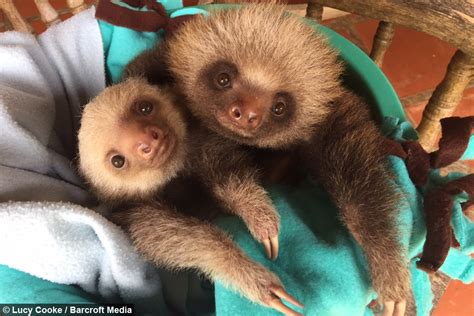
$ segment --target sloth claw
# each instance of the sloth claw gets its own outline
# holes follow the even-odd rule
[[[269,259],[270,258],[272,260],[276,260],[276,259],[278,255],[279,247],[278,236],[274,236],[274,237],[262,239],[264,240],[262,242],[265,249],[265,251]]]
[[[383,303],[383,312],[382,316],[403,316],[405,315],[406,305],[406,299],[402,301],[397,302],[391,301],[387,301]]]
[[[304,308],[304,306],[293,297],[285,291],[282,287],[278,286],[270,287],[270,290],[273,296],[272,300],[267,304],[274,309],[279,311],[284,314],[290,316],[298,316],[303,315],[284,305],[281,299],[283,299],[296,306],[300,308]]]
[[[406,300],[402,300],[404,301],[397,302],[395,305],[395,310],[393,315],[396,316],[404,316],[406,311],[406,304],[407,304]]]

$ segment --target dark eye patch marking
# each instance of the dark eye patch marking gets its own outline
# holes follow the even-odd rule
[[[270,110],[272,112],[272,116],[273,120],[281,122],[290,121],[294,114],[296,105],[295,100],[291,93],[285,92],[277,92],[274,96]]]
[[[206,83],[208,87],[213,90],[221,90],[228,89],[232,87],[232,82],[238,75],[238,70],[236,65],[232,63],[227,61],[222,60],[213,63],[203,70],[200,76]]]

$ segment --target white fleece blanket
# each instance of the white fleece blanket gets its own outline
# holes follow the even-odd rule
[[[51,28],[36,40],[34,36],[15,32],[0,33],[0,263],[53,282],[78,285],[88,292],[107,298],[120,298],[131,303],[152,297],[160,299],[161,287],[157,271],[136,253],[129,240],[121,230],[93,210],[89,209],[91,197],[81,186],[81,181],[74,171],[71,161],[75,153],[75,139],[82,107],[105,87],[104,56],[100,31],[92,8],[62,23]]]

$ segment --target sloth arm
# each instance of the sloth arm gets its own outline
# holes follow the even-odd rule
[[[274,260],[278,254],[279,216],[265,189],[259,184],[259,172],[249,150],[229,140],[211,132],[200,131],[201,135],[197,138],[204,140],[203,142],[198,142],[199,154],[196,163],[198,173],[225,209],[242,218],[254,238],[263,244],[268,257]]]
[[[383,302],[389,302],[384,311],[390,315],[390,309],[394,309],[394,315],[404,315],[404,303],[410,287],[408,264],[404,251],[399,241],[399,233],[396,222],[397,211],[400,201],[398,192],[391,181],[393,177],[387,165],[382,150],[383,138],[371,117],[367,107],[360,98],[346,91],[343,96],[333,105],[337,107],[330,116],[328,123],[319,134],[307,146],[303,146],[302,156],[306,161],[312,175],[318,177],[336,205],[340,210],[342,219],[366,254],[374,287]],[[393,302],[402,302],[393,308]]]
[[[157,265],[173,269],[180,269],[197,268],[213,280],[217,280],[226,286],[238,291],[253,301],[273,308],[287,315],[300,315],[282,303],[280,299],[283,298],[297,306],[302,306],[285,291],[278,277],[259,264],[249,259],[233,242],[225,233],[208,223],[193,217],[185,216],[156,202],[118,211],[111,214],[110,219],[125,230],[129,235],[138,251]]]

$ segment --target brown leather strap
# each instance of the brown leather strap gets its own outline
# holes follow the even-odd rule
[[[414,141],[405,141],[402,145],[407,155],[406,164],[410,177],[414,184],[418,186],[422,186],[426,184],[428,178],[428,174],[430,166],[429,156],[419,143]]]
[[[156,11],[159,15],[163,17],[168,18],[166,11],[163,5],[155,0],[123,0],[121,1],[133,7],[138,8],[145,7],[149,10]]]
[[[438,270],[444,262],[451,246],[459,247],[459,243],[456,239],[451,224],[453,201],[451,197],[464,191],[470,196],[469,200],[462,205],[463,210],[474,203],[474,173],[459,179],[452,181],[441,187],[434,188],[424,196],[424,211],[427,230],[427,235],[421,258],[417,264],[418,268],[430,273]],[[421,187],[426,184],[430,168],[439,168],[444,167],[458,160],[463,154],[467,148],[474,125],[474,116],[462,118],[454,117],[441,120],[442,132],[442,137],[439,144],[439,150],[430,154],[425,151],[418,142],[408,141],[398,146],[389,140],[385,141],[384,150],[387,154],[392,154],[404,159],[411,179],[416,186]]]
[[[469,200],[472,204],[474,197],[474,173],[466,176],[450,182],[442,187],[436,188],[427,193],[424,200],[424,210],[427,229],[427,237],[423,249],[423,253],[419,262],[417,262],[417,267],[427,272],[436,272],[444,262],[451,246],[460,245],[455,238],[451,225],[451,220],[453,203],[452,196],[465,191],[469,196]]]
[[[457,117],[446,118],[441,120],[442,132],[442,137],[439,143],[439,150],[430,154],[431,164],[432,168],[439,168],[447,166],[460,159],[463,154],[466,150],[468,145],[472,129],[474,129],[474,116],[472,116],[463,118]]]
[[[138,11],[129,9],[113,3],[111,0],[99,0],[96,10],[96,18],[107,22],[111,24],[124,27],[143,32],[156,32],[163,29],[165,32],[165,36],[169,36],[184,22],[193,17],[192,15],[179,16],[179,17],[172,19],[168,16],[163,5],[155,0],[123,0],[121,1],[132,7],[139,8],[146,7],[148,11]]]
[[[469,201],[473,202],[474,196],[474,174],[470,174],[456,180],[454,180],[450,182],[443,187],[449,194],[455,195],[460,193],[464,191],[465,192],[470,196]]]
[[[165,27],[168,22],[169,17],[164,17],[155,11],[137,11],[131,10],[113,3],[109,0],[99,0],[96,10],[96,19],[103,20],[111,24],[124,27],[143,32],[155,32]],[[125,0],[130,1],[132,0]]]
[[[422,186],[426,183],[430,167],[433,168],[439,168],[444,167],[458,160],[463,154],[468,146],[471,134],[474,128],[474,116],[464,118],[454,117],[442,119],[441,121],[443,137],[441,138],[438,151],[428,154],[417,142],[411,141],[407,141],[402,144],[404,153],[400,153],[400,147],[396,146],[392,140],[385,141],[383,150],[387,154],[395,155],[405,160],[410,177],[416,186]]]
[[[427,233],[426,240],[423,248],[422,257],[417,263],[417,267],[420,269],[430,273],[437,271],[444,261],[451,245],[451,238],[453,234],[451,225],[452,203],[451,196],[442,190],[442,187],[428,192],[424,200],[424,210]]]
[[[391,155],[396,156],[405,160],[407,156],[407,154],[401,144],[401,143],[391,139],[385,138],[383,147],[384,146],[383,150],[385,155]]]

